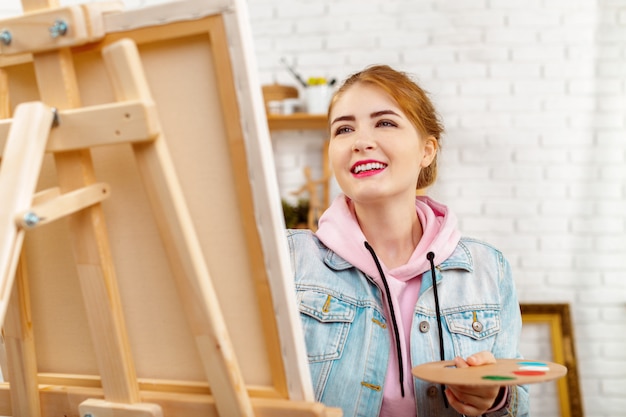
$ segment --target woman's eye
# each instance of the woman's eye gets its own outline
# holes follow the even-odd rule
[[[335,135],[338,135],[351,132],[352,130],[350,127],[346,126],[339,126],[335,131]]]
[[[377,126],[388,127],[396,127],[397,125],[397,124],[389,120],[381,120],[377,122]]]

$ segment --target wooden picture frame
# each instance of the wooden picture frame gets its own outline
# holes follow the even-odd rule
[[[553,356],[552,360],[567,367],[568,371],[567,376],[557,381],[558,401],[561,412],[561,417],[584,417],[579,383],[578,368],[576,357],[574,333],[571,318],[569,304],[565,303],[546,304],[538,303],[520,303],[523,325],[532,324],[544,324],[549,326],[551,346]]]

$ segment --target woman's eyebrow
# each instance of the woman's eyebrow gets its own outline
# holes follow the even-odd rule
[[[370,114],[370,118],[374,118],[379,117],[385,115],[394,115],[398,117],[400,117],[400,115],[396,112],[392,110],[379,110],[381,111],[377,111]],[[332,120],[333,121],[329,124],[331,125],[337,122],[342,121],[355,121],[356,119],[354,115],[346,115],[344,116],[340,116]]]
[[[348,115],[344,116],[340,116],[336,118],[330,123],[331,125],[337,122],[342,121],[356,121],[355,116],[351,115]]]
[[[374,112],[370,114],[370,118],[374,118],[379,117],[385,115],[390,115],[388,114],[394,115],[400,117],[400,115],[392,110],[382,110],[380,111]]]

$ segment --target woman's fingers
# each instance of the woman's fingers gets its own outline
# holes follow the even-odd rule
[[[458,357],[454,357],[455,366],[458,368],[464,368],[470,366],[478,366],[487,364],[491,364],[496,362],[496,360],[492,353],[488,351],[482,351],[469,356],[465,359]]]
[[[450,405],[463,415],[470,416],[479,416],[485,413],[488,409],[492,407],[494,401],[499,391],[499,387],[487,387],[465,386],[448,386],[445,392]]]
[[[469,356],[465,361],[471,366],[476,366],[495,363],[496,360],[492,353],[488,351],[482,351]]]
[[[499,387],[489,387],[465,385],[452,385],[447,388],[445,392],[450,405],[460,413],[469,416],[480,416],[491,407],[499,391]],[[466,368],[470,366],[477,366],[494,363],[496,362],[495,358],[491,352],[487,351],[484,351],[473,354],[465,359],[457,356],[454,360],[456,368]]]

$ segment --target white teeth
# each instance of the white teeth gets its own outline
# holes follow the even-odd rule
[[[383,164],[378,162],[370,162],[372,163],[363,164],[359,165],[354,168],[354,173],[357,174],[361,172],[372,170],[376,170],[385,168],[386,165]]]

